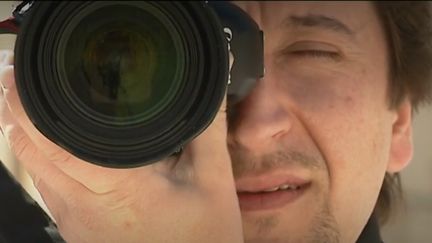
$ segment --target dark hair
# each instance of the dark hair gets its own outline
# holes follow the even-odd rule
[[[403,2],[381,1],[374,3],[379,17],[385,30],[389,51],[389,99],[390,108],[397,108],[406,97],[410,100],[414,111],[417,111],[420,105],[428,103],[432,101],[432,26],[431,3],[424,1],[409,1]],[[398,173],[392,175],[387,173],[384,180],[375,210],[376,215],[378,216],[381,223],[385,223],[391,214],[393,209],[403,200],[400,178]]]

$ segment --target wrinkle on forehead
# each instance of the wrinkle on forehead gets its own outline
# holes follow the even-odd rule
[[[356,32],[358,28],[362,29],[365,25],[367,21],[369,25],[370,20],[375,21],[375,19],[371,19],[370,16],[366,16],[362,17],[361,15],[371,11],[366,11],[373,8],[373,4],[366,1],[352,2],[348,1],[344,2],[326,1],[288,1],[290,2],[282,1],[234,1],[232,2],[248,13],[257,23],[261,28],[273,26],[278,26],[282,20],[294,14],[295,16],[322,15],[337,19],[344,23]],[[352,11],[354,9],[357,11]]]

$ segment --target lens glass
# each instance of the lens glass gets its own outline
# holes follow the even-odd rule
[[[66,77],[62,84],[65,93],[78,109],[85,111],[92,118],[106,121],[107,119],[122,123],[139,122],[155,119],[174,99],[182,85],[182,72],[184,65],[184,57],[178,35],[167,17],[149,5],[140,8],[122,5],[115,5],[101,8],[86,14],[73,29],[67,42],[63,61],[66,73]]]

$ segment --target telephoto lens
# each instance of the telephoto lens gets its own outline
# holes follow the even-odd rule
[[[22,22],[15,46],[15,74],[19,95],[26,112],[36,127],[48,138],[77,157],[95,164],[108,167],[127,168],[151,164],[173,154],[207,128],[216,115],[226,92],[229,72],[228,43],[222,25],[213,9],[204,1],[181,2],[169,1],[84,1],[35,1]]]

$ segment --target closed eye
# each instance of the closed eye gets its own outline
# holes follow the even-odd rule
[[[341,57],[341,55],[337,52],[328,51],[320,50],[297,50],[293,51],[290,51],[289,54],[301,57],[321,58],[325,58],[330,59],[335,61],[339,61]]]

